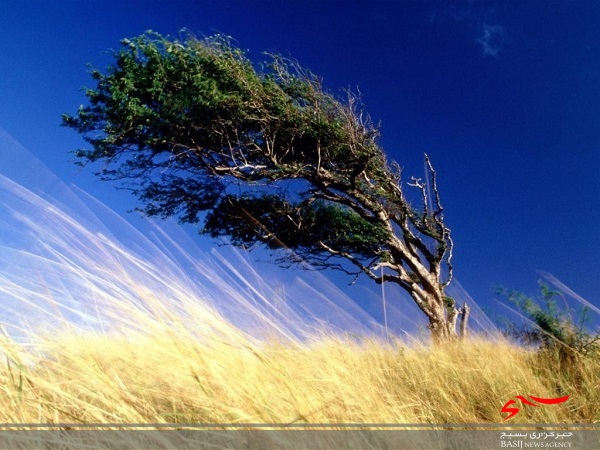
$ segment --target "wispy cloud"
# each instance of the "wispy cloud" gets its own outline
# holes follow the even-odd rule
[[[480,31],[479,35],[476,39],[476,41],[481,47],[485,55],[496,57],[500,51],[504,43],[505,33],[504,27],[500,25],[484,23],[480,27]]]
[[[492,4],[472,1],[467,2],[449,2],[440,7],[435,9],[430,15],[430,23],[436,23],[438,24],[452,22],[458,24],[471,30],[474,43],[480,47],[484,55],[496,58],[504,46],[507,35],[507,31],[494,17],[497,8]]]

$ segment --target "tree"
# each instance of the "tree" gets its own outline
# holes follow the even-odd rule
[[[445,291],[452,279],[452,242],[449,229],[445,224],[434,168],[426,154],[427,180],[412,178],[409,183],[422,201],[421,208],[413,208],[404,194],[399,164],[389,162],[378,143],[379,129],[360,108],[359,98],[348,91],[343,99],[326,92],[319,78],[295,62],[277,55],[268,55],[269,63],[258,70],[229,38],[218,36],[200,40],[190,36],[181,42],[150,32],[121,42],[120,50],[114,52],[115,64],[104,73],[92,70],[97,87],[85,91],[90,104],[80,107],[76,115],[63,115],[63,124],[80,132],[92,148],[74,151],[81,164],[101,161],[105,163],[97,174],[104,180],[119,180],[140,198],[145,214],[162,217],[175,216],[188,223],[204,222],[203,232],[216,236],[229,236],[233,244],[251,247],[261,243],[274,251],[278,262],[285,266],[307,262],[316,269],[335,268],[356,276],[362,273],[378,283],[394,282],[407,291],[427,318],[435,343],[465,334],[469,310],[466,304],[459,309]],[[461,319],[460,334],[456,329],[459,315]]]

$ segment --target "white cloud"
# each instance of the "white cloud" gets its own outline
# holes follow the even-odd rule
[[[494,57],[498,56],[505,43],[507,35],[505,28],[494,19],[497,9],[494,3],[488,3],[472,1],[462,1],[458,2],[450,1],[432,11],[429,17],[430,24],[441,24],[452,22],[470,30],[475,43],[480,47],[484,55]]]
[[[501,49],[504,42],[505,33],[504,28],[500,25],[492,25],[485,23],[480,27],[480,33],[476,40],[476,41],[481,47],[485,55],[493,56],[497,56]]]

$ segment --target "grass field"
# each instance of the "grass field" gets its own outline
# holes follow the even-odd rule
[[[109,335],[66,332],[49,337],[39,336],[34,346],[24,348],[5,342],[3,346],[7,357],[0,373],[3,406],[0,410],[0,421],[6,423],[295,423],[501,423],[506,415],[499,412],[503,404],[518,395],[552,398],[570,395],[568,402],[555,405],[524,406],[509,423],[600,423],[600,361],[582,357],[576,367],[562,367],[559,360],[502,341],[490,342],[474,340],[453,348],[407,347],[403,345],[322,335],[304,343],[254,342],[225,323],[213,323],[212,331],[201,337],[192,330],[151,320],[144,325],[137,316],[138,331]],[[36,358],[26,348],[44,353]]]

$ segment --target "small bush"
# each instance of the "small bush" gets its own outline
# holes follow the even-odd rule
[[[530,345],[539,345],[540,352],[547,356],[555,356],[559,362],[571,365],[581,357],[597,355],[600,353],[600,334],[592,332],[589,328],[589,308],[585,305],[577,315],[564,300],[564,307],[559,306],[558,300],[563,296],[560,292],[552,289],[540,280],[540,294],[537,298],[528,296],[521,292],[501,287],[496,289],[497,294],[504,297],[522,313],[530,321],[523,328],[511,323],[507,326],[506,333],[521,342]],[[579,316],[576,321],[574,315]]]

